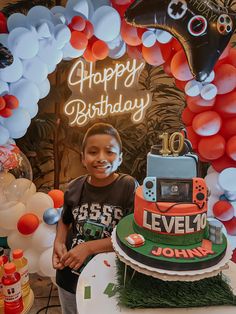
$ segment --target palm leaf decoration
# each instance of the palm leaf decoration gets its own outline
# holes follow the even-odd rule
[[[55,2],[57,1],[49,0],[30,0],[32,1],[26,0],[20,0],[14,3],[9,3],[1,10],[7,17],[14,13],[18,13],[27,14],[28,11],[33,7],[39,5],[44,6],[50,8],[55,5]]]

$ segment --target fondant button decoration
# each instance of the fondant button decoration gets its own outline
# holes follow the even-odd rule
[[[129,235],[127,238],[126,236],[126,240],[131,246],[135,247],[138,247],[144,245],[145,241],[144,237],[140,234],[133,234]]]

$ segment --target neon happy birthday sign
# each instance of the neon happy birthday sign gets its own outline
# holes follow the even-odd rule
[[[130,113],[131,115],[131,120],[135,123],[141,122],[145,115],[146,109],[151,105],[151,95],[146,91],[139,91],[137,85],[139,75],[144,67],[145,63],[134,60],[128,61],[124,63],[119,62],[112,67],[104,68],[100,71],[96,71],[93,63],[86,63],[84,60],[80,59],[73,65],[68,77],[68,83],[69,87],[72,91],[72,96],[67,102],[64,107],[64,112],[69,118],[69,122],[70,126],[84,126],[89,122],[98,118],[104,118],[108,116],[113,116],[121,114]]]

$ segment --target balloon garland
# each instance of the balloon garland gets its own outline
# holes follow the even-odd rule
[[[95,62],[106,58],[119,59],[126,53],[132,58],[141,59],[154,66],[163,65],[165,72],[174,78],[177,87],[185,92],[187,105],[182,114],[182,118],[185,123],[188,137],[200,159],[211,163],[206,179],[211,195],[209,199],[210,214],[222,221],[230,235],[236,236],[236,186],[235,182],[236,152],[236,50],[230,46],[229,41],[236,26],[235,16],[226,8],[213,6],[212,1],[147,0],[143,1],[123,0],[103,0],[98,2],[94,0],[68,0],[66,7],[56,6],[50,10],[42,6],[34,6],[27,14],[13,13],[7,20],[1,12],[0,17],[0,44],[4,47],[5,57],[3,61],[0,48],[0,71],[0,145],[6,145],[11,138],[16,139],[22,137],[26,133],[32,119],[38,113],[38,101],[47,96],[50,90],[50,84],[47,78],[61,61],[82,57],[89,62]],[[37,256],[36,260],[45,260],[45,255],[50,260],[51,248],[51,240],[55,232],[54,227],[49,226],[58,220],[58,212],[46,197],[32,189],[26,204],[30,208],[39,203],[46,203],[37,211],[26,213],[21,204],[14,221],[22,235],[33,234],[35,244],[39,242],[43,234],[49,234],[42,254]],[[8,238],[12,244],[19,235],[14,231]],[[211,14],[204,14],[201,10],[200,4],[204,4]],[[176,19],[173,15],[173,8],[181,8]],[[28,257],[33,261],[36,257],[30,250]],[[11,64],[9,60],[8,51],[14,57]],[[204,49],[200,47],[204,41]],[[186,44],[186,39],[190,44]]]

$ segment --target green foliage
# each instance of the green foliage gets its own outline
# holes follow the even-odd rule
[[[126,282],[124,287],[124,264],[117,260],[117,276],[119,288],[118,289],[118,298],[120,304],[129,308],[177,308],[198,307],[220,305],[236,305],[236,297],[233,293],[225,278],[221,275],[197,281],[190,282],[174,281],[164,281],[136,272],[132,279],[133,271],[129,266],[127,272]]]

